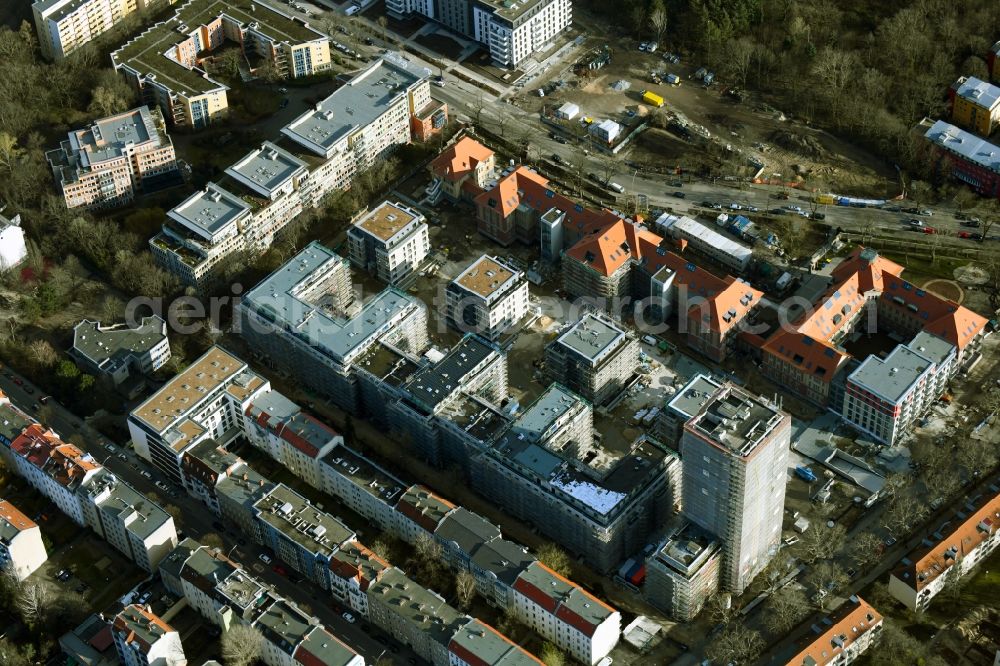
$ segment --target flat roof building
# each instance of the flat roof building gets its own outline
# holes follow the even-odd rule
[[[32,12],[41,50],[44,56],[51,60],[61,60],[122,22],[125,18],[137,12],[154,11],[176,0],[138,0],[131,2],[120,0],[36,0],[32,4]]]
[[[388,284],[394,284],[402,280],[423,262],[430,250],[428,229],[424,216],[419,212],[400,203],[385,201],[358,219],[349,230],[347,240],[350,260],[352,264],[369,272]]]
[[[86,128],[69,132],[67,140],[61,142],[60,148],[46,152],[46,156],[67,208],[82,207],[92,209],[120,206],[132,201],[137,191],[152,191],[181,182],[173,145],[166,132],[160,112],[143,106],[121,113],[96,120]]]
[[[640,350],[637,336],[608,317],[597,313],[587,313],[545,348],[545,371],[549,380],[563,385],[582,396],[595,405],[603,405],[613,399],[633,376],[638,368]]]
[[[951,120],[971,130],[984,137],[989,137],[1000,122],[1000,86],[972,77],[961,77],[949,88],[949,96],[951,100]]]
[[[99,322],[83,320],[74,327],[74,342],[70,352],[74,359],[89,371],[108,378],[117,386],[121,385],[131,377],[132,373],[149,374],[161,368],[170,358],[170,348],[165,321],[157,316],[144,317],[138,326],[132,328],[127,324],[104,326]]]
[[[449,283],[446,289],[446,320],[449,325],[462,332],[473,332],[495,341],[519,322],[529,311],[528,282],[523,272],[504,263],[498,258],[484,254],[470,265],[457,277]]]
[[[719,542],[714,536],[692,524],[686,522],[671,533],[646,560],[646,580],[644,586],[644,593],[649,602],[668,613],[674,619],[681,622],[689,622],[695,618],[710,598],[718,591],[721,554]]]
[[[741,594],[777,552],[781,537],[781,522],[787,478],[787,459],[791,433],[791,418],[776,405],[730,384],[724,384],[685,426],[681,441],[681,457],[683,461],[683,515],[692,522],[720,539],[723,553],[720,578],[721,586],[734,594]]]
[[[309,164],[269,141],[264,141],[260,147],[253,150],[227,169],[225,173],[254,192],[270,200],[274,200],[283,194],[290,194],[297,184],[309,176]]]

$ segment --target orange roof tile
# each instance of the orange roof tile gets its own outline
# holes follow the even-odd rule
[[[19,531],[23,531],[30,528],[37,527],[36,523],[29,518],[16,507],[7,500],[0,500],[0,519],[2,519]]]
[[[836,662],[845,649],[882,622],[882,616],[871,606],[859,597],[852,597],[829,616],[831,623],[820,635],[811,634],[804,640],[805,646],[797,655],[787,662],[787,666],[822,666]]]
[[[942,338],[955,346],[960,350],[965,348],[974,337],[984,329],[988,322],[986,318],[950,300],[918,288],[900,277],[887,276],[885,280],[886,288],[882,295],[883,302],[894,307],[905,308],[911,317],[918,317],[924,321],[923,330]],[[897,303],[892,297],[903,298],[904,304]]]
[[[431,164],[432,172],[439,177],[453,181],[460,180],[473,170],[478,163],[488,161],[495,153],[470,137],[466,136],[451,146],[434,159]]]
[[[942,575],[991,536],[1000,526],[1000,492],[985,501],[980,508],[964,519],[954,518],[955,527],[942,535],[940,541],[929,547],[922,547],[907,557],[910,564],[902,563],[893,570],[892,575],[918,592]]]

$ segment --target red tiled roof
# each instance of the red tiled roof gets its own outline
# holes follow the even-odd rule
[[[611,276],[631,259],[640,260],[644,250],[657,247],[661,239],[655,234],[632,223],[618,219],[608,226],[594,228],[582,239],[566,251],[566,256],[590,267],[605,276]]]
[[[437,528],[440,520],[434,520],[418,507],[407,500],[407,496],[405,493],[394,508],[428,531],[433,533]],[[443,498],[434,494],[427,487],[420,486],[420,491],[425,492],[450,510],[456,506]]]
[[[53,432],[36,423],[31,425],[11,443],[11,449],[40,470],[45,469],[61,485],[68,486],[84,477],[87,473],[100,467],[94,460],[88,457],[74,445],[63,443]]]
[[[488,161],[495,153],[470,137],[466,136],[444,151],[431,162],[431,169],[435,175],[448,180],[455,181],[462,179],[474,169],[478,163]]]
[[[986,318],[950,300],[918,288],[897,276],[889,276],[884,279],[886,287],[881,296],[884,303],[893,307],[903,309],[913,318],[919,317],[924,322],[923,330],[942,338],[961,350],[984,329],[988,322]],[[895,296],[902,298],[906,304],[900,305],[891,299]],[[913,305],[918,309],[914,312],[906,306]]]
[[[494,635],[495,638],[507,644],[521,654],[520,656],[543,666],[543,662],[488,624],[480,620],[476,619],[462,630],[467,631],[473,624]],[[453,638],[449,644],[449,651],[471,666],[493,666],[496,661],[486,661]]]
[[[19,531],[22,531],[37,526],[36,523],[29,518],[16,507],[7,500],[0,500],[0,517]]]
[[[1000,526],[1000,494],[996,494],[963,521],[955,517],[956,524],[954,528],[943,534],[939,542],[929,547],[924,547],[907,557],[911,564],[901,564],[893,571],[892,575],[918,592],[942,575],[991,536]]]
[[[561,594],[557,597],[529,582],[523,575],[518,577],[513,585],[514,589],[530,599],[563,622],[572,626],[585,635],[592,636],[598,627],[574,611],[566,604],[566,600],[572,595],[581,595],[586,598],[586,602],[598,605],[609,613],[615,613],[614,609],[573,582],[560,575],[550,568],[540,562],[535,562],[530,566],[540,568],[549,576],[560,581],[570,588],[566,594]]]
[[[882,621],[882,616],[872,607],[860,597],[853,597],[837,609],[829,618],[832,622],[823,633],[818,635],[812,634],[802,641],[805,645],[797,655],[787,662],[787,666],[823,666],[836,662],[844,650]]]

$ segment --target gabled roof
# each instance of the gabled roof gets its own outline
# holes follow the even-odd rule
[[[986,318],[952,301],[918,288],[910,283],[896,276],[888,276],[885,280],[885,289],[881,297],[886,304],[907,310],[911,318],[919,317],[924,323],[923,330],[942,338],[962,350],[988,323]],[[897,299],[902,299],[905,303],[899,303]]]
[[[608,605],[540,562],[536,561],[527,567],[514,583],[513,588],[564,623],[569,625],[587,636],[593,636],[599,626],[618,611]]]
[[[928,537],[937,541],[931,546],[922,546],[911,554],[893,570],[892,575],[918,592],[925,588],[987,540],[1000,528],[1000,494],[993,490],[993,494],[977,509],[968,505],[951,520],[951,529],[946,532],[942,531]]]
[[[592,228],[589,233],[566,252],[566,256],[590,267],[605,276],[610,276],[632,259],[637,261],[641,259],[644,251],[656,248],[662,240],[659,236],[633,223],[618,218],[607,226]]]
[[[424,486],[414,485],[407,489],[396,505],[395,509],[432,534],[441,522],[456,506],[443,498],[433,493]]]
[[[787,666],[823,666],[834,663],[842,663],[839,658],[849,646],[882,622],[882,616],[860,597],[853,596],[820,624],[813,625],[811,634],[803,639],[804,646],[798,654],[787,662]]]
[[[495,153],[470,137],[466,136],[443,152],[431,162],[431,168],[434,175],[450,181],[458,181],[475,169],[478,163],[488,161]]]

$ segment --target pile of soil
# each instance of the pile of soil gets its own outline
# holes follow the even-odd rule
[[[818,158],[827,152],[820,141],[811,135],[799,133],[788,129],[778,129],[771,132],[769,137],[770,141],[779,146],[787,150],[812,158]]]

